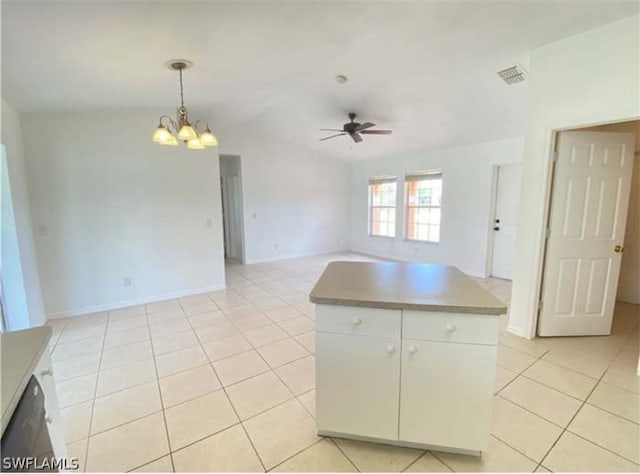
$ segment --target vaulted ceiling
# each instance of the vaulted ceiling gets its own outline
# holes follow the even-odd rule
[[[527,65],[529,52],[538,46],[638,13],[638,2],[613,0],[525,1],[376,1],[366,2],[298,1],[294,2],[258,1],[19,1],[2,1],[2,96],[21,112],[45,112],[83,109],[174,108],[177,102],[177,76],[162,65],[171,58],[188,58],[195,64],[185,75],[186,102],[191,108],[210,109],[215,117],[343,158],[369,158],[415,150],[519,136],[524,134],[527,110],[527,82],[507,87],[495,73],[518,62]],[[318,128],[341,128],[350,110],[358,113],[360,118],[394,130],[392,137],[368,136],[362,144],[354,144],[346,137],[320,143]],[[350,79],[340,86],[334,79],[339,73]]]

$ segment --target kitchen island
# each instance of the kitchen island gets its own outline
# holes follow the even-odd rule
[[[479,455],[488,445],[500,315],[507,312],[506,306],[455,267],[436,264],[351,262],[332,262],[327,267],[310,294],[310,301],[316,304],[316,415],[318,434],[413,447],[427,448],[459,453]]]

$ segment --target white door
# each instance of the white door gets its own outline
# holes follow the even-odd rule
[[[542,294],[538,330],[540,336],[610,335],[620,267],[631,181],[635,138],[633,134],[597,132],[561,132],[558,137],[558,158],[555,167],[543,278]]]
[[[317,379],[316,408],[317,430],[339,432],[391,440],[398,440],[398,407],[400,383],[400,340],[392,338],[361,336],[316,332],[316,375]]]
[[[499,166],[497,170],[496,193],[493,229],[493,240],[491,270],[491,276],[510,280],[512,276],[514,257],[521,182],[521,166],[517,164]]]
[[[418,341],[406,339],[402,341],[402,365],[399,437],[404,441],[482,451],[486,448],[488,440],[487,434],[491,421],[491,415],[497,346],[440,342]]]

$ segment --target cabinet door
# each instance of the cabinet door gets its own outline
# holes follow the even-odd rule
[[[487,447],[490,426],[497,346],[409,340],[402,340],[402,371],[399,439],[405,441],[480,451]]]
[[[347,335],[316,332],[316,417],[319,430],[398,440],[398,415],[400,376],[400,339]]]

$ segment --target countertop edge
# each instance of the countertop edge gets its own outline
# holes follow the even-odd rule
[[[410,310],[415,311],[442,312],[490,315],[499,316],[507,313],[507,306],[495,307],[480,307],[466,306],[444,305],[419,303],[397,302],[390,301],[386,302],[379,301],[342,299],[313,296],[310,295],[309,299],[310,303],[357,307],[366,307],[382,309]]]
[[[46,328],[48,331],[42,342],[30,361],[19,383],[10,400],[2,407],[1,430],[2,434],[3,434],[10,421],[12,416],[25,388],[39,361],[49,346],[49,342],[52,336],[52,331],[50,327],[46,326],[42,326],[34,329]],[[5,335],[11,334],[11,332],[6,332]]]

